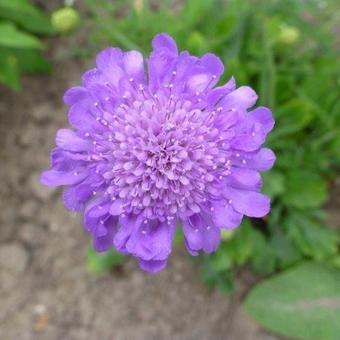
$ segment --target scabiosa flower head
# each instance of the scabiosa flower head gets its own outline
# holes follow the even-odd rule
[[[84,222],[86,230],[92,235],[94,248],[99,252],[115,247],[119,252],[136,256],[142,269],[152,272],[162,270],[166,265],[177,225],[183,229],[187,249],[194,256],[200,251],[211,253],[219,246],[221,228],[234,228],[240,225],[243,216],[261,217],[267,214],[270,208],[269,198],[260,193],[261,179],[259,172],[271,168],[275,159],[273,152],[262,145],[268,132],[273,128],[274,122],[270,110],[264,107],[248,111],[256,102],[257,96],[251,88],[244,86],[237,88],[233,77],[223,86],[215,87],[224,69],[219,58],[209,53],[199,58],[191,55],[185,51],[179,53],[173,39],[166,34],[159,34],[152,40],[153,51],[145,63],[142,54],[136,51],[124,52],[117,48],[109,48],[99,53],[96,60],[97,67],[86,72],[82,79],[82,86],[73,87],[65,93],[64,100],[70,107],[68,116],[72,129],[62,129],[57,132],[56,141],[57,146],[51,153],[51,169],[43,173],[41,179],[43,184],[51,186],[65,186],[63,197],[66,207],[74,211],[84,210]]]

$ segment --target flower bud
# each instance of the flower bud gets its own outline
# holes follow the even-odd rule
[[[188,38],[188,49],[194,53],[200,54],[203,53],[206,46],[206,41],[203,35],[200,33],[196,31],[193,31]]]
[[[291,45],[295,43],[296,43],[300,36],[300,32],[299,31],[296,27],[287,25],[283,25],[280,27],[280,31],[278,35],[278,40],[279,42],[287,45]]]
[[[51,21],[53,26],[56,31],[57,32],[63,34],[68,33],[72,31],[76,28],[79,23],[80,19],[78,12],[74,9],[70,7],[64,7],[66,8],[61,8],[55,11],[52,15]]]

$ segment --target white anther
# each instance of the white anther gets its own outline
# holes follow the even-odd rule
[[[242,161],[242,164],[246,164],[246,160],[244,158]]]

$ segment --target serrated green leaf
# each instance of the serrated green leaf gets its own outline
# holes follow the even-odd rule
[[[302,255],[294,244],[280,229],[276,229],[276,232],[272,236],[270,240],[270,244],[275,254],[278,263],[278,267],[281,269],[287,268],[287,267],[292,265],[301,259]]]
[[[254,231],[248,219],[244,219],[241,225],[234,232],[231,239],[225,243],[226,245],[226,249],[233,260],[236,264],[241,265],[245,263],[249,258],[252,254],[254,249],[254,240],[253,235]]]
[[[104,253],[98,253],[94,251],[92,247],[88,249],[87,258],[87,267],[88,271],[92,272],[97,273],[107,272],[111,270],[115,267],[123,263],[127,258],[127,257],[121,254],[114,250],[111,250]]]
[[[226,294],[232,293],[234,287],[233,280],[233,274],[229,267],[222,270],[217,270],[214,255],[202,255],[203,261],[201,268],[201,273],[203,281],[210,287],[217,286],[220,291]]]
[[[283,174],[278,171],[272,170],[273,171],[263,173],[262,175],[264,184],[263,187],[263,192],[270,196],[272,198],[279,196],[284,193],[285,189],[285,178]]]
[[[7,47],[15,48],[30,49],[42,49],[43,45],[36,37],[28,33],[21,31],[15,27],[12,23],[6,22],[0,22],[0,46]]]
[[[289,101],[278,109],[277,108],[276,115],[277,121],[275,130],[272,132],[268,138],[269,141],[273,140],[279,137],[298,132],[307,126],[312,120],[316,114],[313,108],[308,101],[303,100],[298,98],[294,98]]]
[[[301,170],[295,170],[287,173],[286,180],[286,192],[283,198],[283,202],[288,206],[300,208],[314,208],[318,207],[324,203],[327,199],[328,195],[326,182],[322,178],[319,174],[312,172],[305,171]]]
[[[268,274],[273,272],[275,268],[276,260],[275,253],[273,249],[267,241],[262,233],[256,231],[253,235],[253,239],[254,247],[252,255],[250,258],[250,263],[253,269],[258,272],[264,274]]]
[[[338,238],[335,232],[319,222],[316,218],[308,215],[308,214],[300,212],[301,213],[295,212],[289,214],[284,222],[284,225],[288,236],[295,244],[304,255],[319,261],[327,258],[337,253],[337,246]]]
[[[264,327],[270,330],[292,338],[305,339],[327,340],[338,339],[340,332],[340,270],[330,269],[322,265],[310,263],[305,263],[301,265],[265,281],[256,286],[248,295],[243,305],[247,312]]]

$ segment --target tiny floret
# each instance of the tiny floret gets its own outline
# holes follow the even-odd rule
[[[275,126],[271,111],[263,106],[252,109],[257,99],[256,93],[248,86],[236,87],[234,77],[222,86],[216,86],[224,70],[221,60],[209,52],[201,57],[192,56],[186,51],[179,53],[175,41],[168,35],[163,33],[155,36],[152,43],[153,51],[145,61],[141,53],[137,51],[124,52],[118,48],[109,48],[97,54],[96,67],[86,72],[82,78],[82,85],[70,88],[64,95],[64,101],[69,107],[68,117],[72,129],[60,129],[56,136],[56,145],[51,154],[51,169],[42,173],[41,182],[49,186],[64,186],[63,196],[66,207],[73,211],[83,211],[85,228],[92,236],[94,249],[99,252],[114,248],[124,254],[130,254],[137,258],[141,269],[151,272],[156,272],[164,269],[171,251],[176,228],[182,228],[187,249],[193,256],[202,251],[208,253],[215,251],[220,243],[222,228],[231,229],[239,226],[244,215],[254,217],[262,217],[270,211],[270,199],[260,192],[262,184],[260,172],[271,168],[276,158],[270,149],[262,147],[267,134]]]

